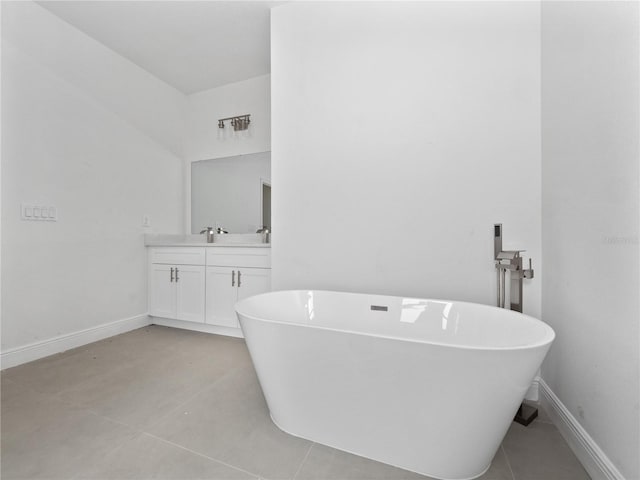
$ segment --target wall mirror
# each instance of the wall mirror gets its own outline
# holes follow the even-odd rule
[[[196,234],[206,227],[221,227],[231,233],[254,233],[263,226],[271,227],[271,170],[270,151],[250,154],[191,162],[191,231]]]

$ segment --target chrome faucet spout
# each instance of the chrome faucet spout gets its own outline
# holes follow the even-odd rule
[[[201,231],[200,234],[204,234],[206,235],[207,243],[213,243],[214,239],[214,231],[213,227],[207,227]]]

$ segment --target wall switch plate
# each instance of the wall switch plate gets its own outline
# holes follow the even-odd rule
[[[57,208],[54,206],[50,206],[35,204],[21,204],[21,220],[40,221],[57,221]]]
[[[151,227],[151,219],[149,215],[147,214],[146,213],[143,217],[142,223],[143,227]]]

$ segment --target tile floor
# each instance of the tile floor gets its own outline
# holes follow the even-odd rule
[[[151,326],[3,371],[1,378],[1,479],[151,479],[217,479],[375,480],[427,479],[419,475],[284,434],[272,423],[243,340],[157,326]],[[542,414],[528,429],[513,423],[484,480],[576,480],[589,478],[552,423]]]

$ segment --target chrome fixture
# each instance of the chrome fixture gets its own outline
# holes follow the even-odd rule
[[[214,231],[213,227],[207,227],[201,231],[200,230],[200,234],[206,234],[207,243],[213,243],[214,241]]]
[[[246,114],[238,116],[225,118],[218,120],[218,127],[222,129],[225,127],[224,122],[230,120],[234,131],[238,131],[247,130],[250,122],[250,114]]]
[[[502,224],[494,224],[494,257],[497,273],[497,306],[503,308],[508,308],[515,311],[523,312],[522,306],[523,278],[530,279],[534,277],[534,272],[532,268],[532,262],[529,258],[529,269],[523,269],[523,259],[520,254],[525,250],[502,250]],[[510,296],[509,307],[506,307],[505,288],[506,290],[506,272],[510,271]]]
[[[229,232],[219,227],[217,227],[214,231],[213,227],[207,227],[201,231],[200,230],[200,234],[204,234],[206,235],[207,243],[214,243],[214,234],[226,234]]]
[[[256,231],[257,232],[255,233],[262,234],[262,243],[270,243],[270,233],[271,233],[269,228],[265,226],[264,226]]]
[[[502,250],[502,224],[494,224],[494,261],[496,266],[497,276],[497,306],[503,308],[508,308],[515,311],[522,312],[523,302],[523,279],[530,279],[534,278],[534,274],[531,258],[529,258],[529,269],[523,269],[523,259],[520,254],[525,250]],[[538,409],[522,402],[515,416],[514,421],[527,427],[538,415]],[[506,302],[505,295],[506,275],[507,269],[510,273],[510,301],[508,307],[504,306]]]

